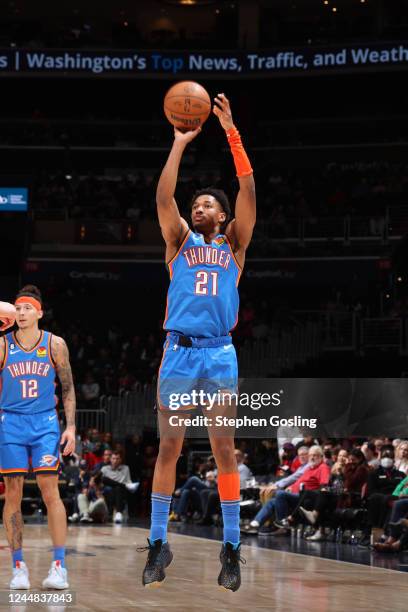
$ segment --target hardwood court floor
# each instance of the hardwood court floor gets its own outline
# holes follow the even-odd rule
[[[119,525],[115,526],[69,526],[67,566],[69,570],[70,589],[76,593],[76,605],[65,610],[91,611],[136,610],[145,612],[175,610],[183,612],[267,611],[286,612],[344,612],[348,610],[366,612],[379,606],[383,612],[405,612],[408,608],[408,583],[406,574],[385,569],[243,545],[242,554],[248,563],[242,567],[243,585],[236,594],[220,590],[216,584],[220,566],[218,558],[220,542],[171,533],[169,540],[175,556],[173,563],[167,570],[167,580],[160,589],[144,589],[141,584],[141,576],[147,553],[136,553],[136,546],[145,545],[148,530]],[[24,535],[25,560],[29,565],[32,589],[39,589],[49,567],[51,555],[46,525],[26,525]],[[1,590],[7,590],[10,573],[10,557],[3,532],[0,553]],[[58,612],[66,608],[60,607],[34,607],[28,605],[19,610],[47,610]]]

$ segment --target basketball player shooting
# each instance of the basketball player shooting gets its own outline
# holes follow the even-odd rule
[[[2,389],[0,399],[0,456],[1,472],[5,482],[5,504],[3,514],[3,521],[12,555],[13,575],[10,584],[10,589],[30,589],[28,568],[24,560],[22,544],[23,540],[23,523],[21,510],[24,476],[29,471],[30,463],[47,509],[48,523],[53,545],[53,559],[48,576],[43,582],[43,588],[62,589],[68,588],[67,571],[65,567],[66,513],[59,494],[58,477],[60,444],[64,446],[63,455],[69,455],[75,450],[75,393],[68,351],[65,340],[39,328],[39,321],[43,315],[41,294],[35,286],[29,285],[19,291],[15,302],[17,330],[0,337],[0,360]],[[66,418],[66,429],[61,437],[56,407],[55,380],[56,373],[61,383],[62,395]]]
[[[223,191],[211,188],[202,189],[193,196],[191,208],[192,231],[181,216],[174,197],[181,158],[186,147],[200,132],[201,128],[184,133],[175,128],[174,142],[157,187],[157,210],[162,233],[166,244],[166,260],[170,275],[166,314],[164,327],[167,332],[158,383],[158,415],[160,434],[160,447],[153,480],[151,528],[148,544],[148,558],[143,574],[143,585],[158,586],[165,579],[165,569],[173,558],[167,539],[167,527],[171,498],[175,485],[176,464],[182,447],[185,427],[178,436],[170,433],[169,415],[175,415],[169,404],[171,392],[190,393],[204,380],[209,383],[211,390],[226,389],[236,393],[238,376],[236,355],[230,333],[237,321],[239,299],[237,287],[256,220],[256,202],[253,172],[238,131],[233,121],[229,102],[224,94],[217,94],[213,110],[226,134],[234,161],[239,184],[235,208],[235,218],[230,221],[230,208],[227,196]],[[224,533],[220,559],[222,567],[218,579],[218,585],[235,592],[240,586],[240,545],[239,515],[240,481],[234,453],[234,434],[217,435],[209,429],[209,435],[218,470],[218,487],[223,515]]]

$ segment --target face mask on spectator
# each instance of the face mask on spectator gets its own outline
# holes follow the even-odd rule
[[[387,457],[383,457],[385,458],[382,458],[380,463],[383,468],[387,469],[392,467],[394,462],[392,458]]]

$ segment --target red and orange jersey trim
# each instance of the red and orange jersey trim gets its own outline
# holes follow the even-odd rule
[[[33,472],[44,471],[56,471],[59,469],[60,465],[59,459],[57,463],[55,466],[47,466],[35,468],[33,468]]]
[[[16,469],[0,469],[0,473],[4,474],[11,473],[28,473],[28,469],[18,468],[14,468]]]
[[[238,273],[236,282],[236,286],[238,286],[242,273],[243,269],[237,260],[237,259],[233,251],[231,243],[227,235],[225,235],[226,240],[232,256],[234,261],[237,266],[238,270]]]
[[[226,241],[229,247],[233,258],[241,274],[243,268],[242,268],[237,259],[233,251],[232,246],[230,240],[226,234],[225,235]]]
[[[182,241],[180,246],[174,256],[167,262],[166,263],[167,266],[169,271],[170,279],[172,279],[173,273],[173,269],[172,267],[176,259],[180,253],[192,230],[188,229]]]
[[[24,348],[19,342],[16,337],[16,336],[15,332],[12,332],[12,336],[15,342],[22,351],[26,353],[30,353],[32,352],[39,346],[43,339],[44,334],[43,330],[41,330],[40,337],[37,343],[29,351]]]
[[[55,370],[56,365],[52,355],[52,344],[51,346],[53,334],[49,333],[48,340],[48,352],[49,358],[51,363]]]
[[[165,315],[163,325],[163,329],[165,329],[168,317],[169,299],[167,294],[166,300],[166,304]]]

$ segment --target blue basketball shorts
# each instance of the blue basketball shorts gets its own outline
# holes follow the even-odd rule
[[[19,413],[0,411],[0,471],[3,476],[25,475],[31,467],[34,473],[45,473],[56,474],[59,467],[59,449],[61,436],[57,410],[53,410],[28,415]]]
[[[169,332],[165,341],[163,355],[158,377],[158,387],[157,400],[158,406],[162,411],[173,410],[190,410],[202,407],[208,410],[211,406],[228,402],[228,393],[232,396],[238,392],[238,370],[236,353],[230,335],[217,338],[188,338],[193,346],[180,346],[180,335],[174,332]]]

